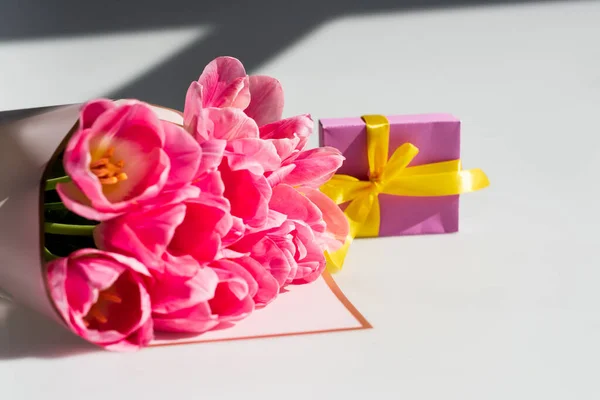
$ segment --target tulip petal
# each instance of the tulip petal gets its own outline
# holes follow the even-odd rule
[[[245,279],[237,274],[221,269],[214,269],[219,276],[220,282],[216,289],[214,298],[209,301],[212,313],[218,315],[222,322],[235,321],[242,319],[249,315],[254,309],[254,303],[251,298],[250,293],[250,288]]]
[[[272,188],[280,184],[285,183],[287,176],[297,167],[293,163],[292,164],[286,165],[270,173],[266,173],[268,183]]]
[[[163,254],[162,258],[164,265],[164,274],[169,275],[178,276],[184,278],[191,278],[197,274],[198,270],[201,266],[199,262],[189,255],[185,255],[175,256],[171,254],[168,251]]]
[[[236,242],[243,237],[246,229],[242,219],[237,217],[232,217],[232,226],[228,233],[222,238],[222,246],[229,246]]]
[[[193,184],[199,188],[202,192],[220,196],[224,193],[224,185],[222,181],[220,172],[217,169],[221,163],[223,158],[223,154],[227,143],[225,140],[218,140],[214,139],[203,142],[200,145],[202,152],[202,157]]]
[[[106,350],[118,352],[132,352],[148,346],[154,338],[154,326],[152,318],[147,318],[146,323],[141,326],[138,330],[134,332],[123,341],[112,344],[105,347]]]
[[[192,181],[197,173],[202,155],[201,147],[193,137],[178,126],[167,122],[163,122],[163,128],[165,135],[165,139],[164,150],[170,160],[170,166],[169,175],[165,187],[166,189],[179,187]]]
[[[222,181],[220,172],[217,171],[205,174],[199,178],[194,181],[194,186],[199,188],[202,193],[210,194],[216,196],[222,196],[225,189],[223,181]]]
[[[220,164],[221,164],[225,148],[227,144],[227,140],[221,140],[213,139],[201,143],[202,156],[201,161],[199,167],[199,173],[211,172],[217,169]]]
[[[156,331],[176,332],[202,333],[215,327],[224,322],[233,322],[247,317],[254,309],[254,302],[249,296],[248,285],[245,279],[224,269],[212,268],[218,277],[218,284],[214,291],[213,296],[209,301],[199,303],[191,307],[168,313],[154,313],[153,317]]]
[[[207,267],[198,267],[195,273],[192,277],[188,277],[169,274],[169,273],[159,276],[152,288],[151,294],[152,304],[152,309],[154,313],[167,314],[188,308],[209,300],[213,298],[219,279],[215,271]]]
[[[201,114],[203,108],[202,105],[202,86],[197,82],[192,82],[186,94],[184,109],[184,129],[191,134],[195,136],[199,133],[197,131],[198,127],[198,119]]]
[[[141,202],[138,206],[150,207],[180,203],[189,199],[197,198],[201,194],[201,190],[199,187],[188,185],[190,186],[184,186],[178,189],[165,191],[161,193],[156,197],[147,201]]]
[[[101,212],[92,207],[91,202],[80,189],[71,182],[66,183],[59,183],[56,188],[56,190],[66,208],[78,215],[90,220],[99,221],[105,221],[121,214],[118,212]]]
[[[258,290],[258,285],[257,281],[253,277],[253,275],[241,264],[243,263],[242,259],[229,260],[227,259],[223,259],[212,262],[212,266],[217,269],[221,269],[227,271],[244,279],[247,285],[247,288],[242,288],[238,298],[244,298],[246,295],[252,298],[255,296]]]
[[[147,105],[137,101],[133,103],[128,103],[122,106],[127,112],[118,124],[113,125],[108,132],[98,131],[98,135],[102,141],[106,141],[116,139],[126,141],[138,148],[140,152],[148,152],[155,148],[163,147],[165,138],[163,128],[164,122],[160,120],[155,112]],[[98,121],[111,112],[109,111],[101,116]]]
[[[280,119],[282,115],[284,104],[284,96],[282,87],[279,81],[274,78],[267,76],[250,76],[249,80],[250,98],[250,103],[245,110],[246,114],[255,120],[259,126],[265,125]]]
[[[79,129],[87,129],[91,127],[98,117],[108,110],[114,108],[114,104],[112,101],[105,99],[99,99],[92,101],[85,104],[80,112],[79,123]]]
[[[344,158],[338,150],[330,147],[323,147],[301,152],[293,161],[294,169],[282,179],[281,183],[293,186],[305,186],[313,188],[318,188],[332,177],[343,162]]]
[[[309,188],[300,188],[299,190],[314,204],[321,210],[326,226],[327,237],[328,241],[326,243],[328,251],[335,251],[343,245],[349,232],[349,224],[347,219],[340,207],[328,197],[318,190]]]
[[[202,118],[206,128],[206,132],[205,136],[209,139],[223,139],[229,141],[236,139],[247,138],[258,138],[259,134],[258,127],[255,121],[249,117],[241,110],[234,108],[208,108],[203,111]]]
[[[268,215],[269,207],[268,203],[272,192],[271,188],[264,176],[253,174],[247,170],[232,171],[228,166],[227,163],[223,163],[221,167],[222,176],[225,187],[224,195],[229,201],[231,205],[231,213],[235,216],[243,219],[244,223],[252,228],[258,228],[263,227],[266,222]]]
[[[174,255],[190,255],[200,262],[209,262],[213,260],[221,247],[221,238],[229,232],[233,223],[232,218],[229,212],[229,206],[224,198],[207,195],[203,195],[196,199],[191,199],[186,202],[186,210],[185,217],[182,222],[178,227],[169,246],[169,252]]]
[[[307,225],[296,221],[296,239],[304,245],[305,249],[303,255],[299,253],[296,254],[297,263],[298,267],[296,272],[292,279],[292,284],[300,284],[312,282],[318,278],[324,270],[326,262],[323,250],[315,237],[313,230]]]
[[[236,262],[246,269],[257,283],[258,289],[252,298],[257,306],[265,306],[274,300],[278,295],[280,286],[274,276],[260,263],[250,257],[244,257],[236,260]]]
[[[250,98],[249,81],[242,63],[238,60],[232,57],[218,57],[207,65],[199,79],[198,82],[202,87],[202,103],[204,107],[234,107],[244,110],[250,102]]]
[[[202,333],[210,330],[216,327],[220,322],[218,316],[212,315],[209,303],[204,302],[185,309],[180,310],[167,314],[154,313],[153,316],[155,331],[162,332],[191,333]]]
[[[304,114],[277,121],[260,127],[259,132],[261,139],[271,140],[276,148],[281,159],[285,160],[297,151],[303,150],[307,142],[309,137],[313,131],[313,122],[309,114]]]
[[[324,225],[323,220],[323,215],[317,206],[293,187],[286,185],[279,185],[273,188],[273,193],[269,205],[271,209],[286,215],[290,219],[302,221],[306,222],[309,226],[314,227]]]
[[[259,139],[248,138],[244,139],[238,139],[228,142],[226,149],[226,155],[229,166],[233,171],[237,170],[246,169],[255,174],[262,175],[267,171],[272,171],[278,168],[281,164],[281,160],[277,154],[275,147],[272,143]]]
[[[292,270],[292,265],[288,256],[281,247],[279,247],[271,238],[267,237],[253,246],[250,257],[259,263],[262,267],[266,269],[275,280],[279,286],[283,286],[289,277]],[[291,261],[293,262],[293,257]]]
[[[133,257],[139,260],[149,268],[158,271],[163,271],[162,256],[173,237],[177,228],[182,222],[186,214],[186,207],[182,203],[128,213],[120,217],[101,223],[94,231],[95,244],[101,249],[119,253]]]

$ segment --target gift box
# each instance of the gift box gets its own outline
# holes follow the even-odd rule
[[[379,211],[379,232],[361,226],[356,233],[356,237],[383,236],[447,233],[459,231],[459,194],[451,194],[437,195],[428,188],[421,194],[413,191],[410,195],[378,193]],[[386,153],[388,160],[402,145],[412,145],[418,152],[406,167],[406,172],[417,166],[448,166],[452,163],[456,171],[460,171],[460,121],[451,115],[445,114],[388,116],[388,149]],[[363,118],[331,118],[320,120],[319,129],[320,145],[336,147],[346,158],[338,173],[350,176],[366,182],[371,179],[368,149],[367,126]],[[347,206],[348,201],[341,206]],[[441,171],[428,171],[436,173]],[[402,186],[403,182],[396,185]]]
[[[417,234],[449,233],[459,231],[459,196],[420,197],[380,194],[380,223],[379,236],[393,236]],[[425,115],[389,116],[389,157],[402,144],[411,143],[419,149],[419,153],[410,164],[414,166],[460,159],[460,121],[451,115],[441,114],[429,114]],[[367,154],[367,135],[365,122],[360,118],[338,118],[320,120],[320,141],[322,146],[331,146],[340,150],[346,159],[338,173],[353,176],[364,181],[369,180],[369,166]],[[357,237],[367,236],[359,231]]]

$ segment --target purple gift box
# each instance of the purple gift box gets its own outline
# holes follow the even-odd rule
[[[381,218],[379,236],[392,236],[457,232],[459,225],[459,196],[421,197],[408,197],[380,194],[379,197]],[[445,114],[391,116],[387,117],[390,123],[389,156],[400,146],[405,143],[411,143],[419,149],[419,153],[409,166],[413,166],[460,159],[460,121],[451,115]],[[319,129],[320,146],[330,146],[339,149],[346,159],[337,173],[353,176],[361,180],[368,180],[367,138],[365,122],[360,118],[329,118],[320,120]],[[358,237],[362,237],[359,231]]]

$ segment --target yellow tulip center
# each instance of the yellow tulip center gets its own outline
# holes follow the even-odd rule
[[[123,170],[125,164],[123,160],[120,160],[115,162],[113,158],[114,152],[114,147],[110,147],[102,156],[101,158],[90,163],[90,169],[93,174],[97,176],[102,185],[114,185],[121,181],[127,180],[127,174]]]

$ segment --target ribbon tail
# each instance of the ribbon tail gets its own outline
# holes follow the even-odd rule
[[[327,264],[327,270],[332,273],[339,272],[342,268],[350,246],[355,237],[366,228],[371,232],[375,232],[374,236],[376,236],[379,228],[380,217],[379,210],[379,203],[377,193],[368,193],[357,198],[350,203],[344,212],[349,222],[349,232],[345,242],[341,248],[333,252],[325,252],[325,256]]]
[[[343,265],[351,243],[353,238],[349,236],[343,246],[335,252],[325,251],[326,267],[328,272],[332,273],[336,273],[342,270]]]
[[[357,227],[356,232],[354,232],[354,237],[362,238],[377,237],[379,236],[380,225],[381,219],[380,206],[379,199],[377,195],[373,195],[374,197],[367,216],[364,221],[361,225]]]

